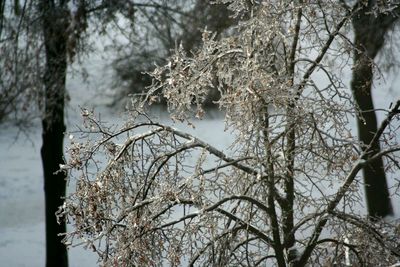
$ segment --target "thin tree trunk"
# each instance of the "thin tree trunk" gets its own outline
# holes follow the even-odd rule
[[[66,174],[63,172],[58,172],[60,164],[64,163],[63,156],[63,145],[64,133],[66,129],[64,122],[64,103],[67,64],[66,41],[66,31],[67,23],[65,15],[62,8],[55,6],[54,2],[43,0],[40,6],[43,16],[43,28],[46,57],[46,72],[44,76],[45,94],[45,107],[44,116],[42,122],[42,134],[43,144],[41,150],[42,161],[44,173],[45,206],[46,210],[46,267],[55,266],[68,267],[68,262],[67,249],[61,241],[63,237],[58,235],[66,232],[66,226],[65,222],[58,224],[56,218],[55,213],[62,204],[66,189]]]
[[[367,6],[359,1],[359,11],[353,18],[353,24],[355,36],[354,67],[351,87],[354,97],[359,109],[359,113],[357,119],[359,139],[363,144],[363,150],[367,149],[370,144],[372,153],[368,156],[372,156],[380,151],[380,146],[379,141],[371,143],[373,137],[377,130],[377,120],[372,99],[371,91],[373,82],[373,60],[383,46],[385,36],[390,26],[394,23],[395,19],[386,15],[382,14],[376,17],[371,10],[375,4],[372,0]],[[384,167],[383,159],[380,158],[364,168],[363,171],[368,214],[373,218],[389,215],[393,213]]]

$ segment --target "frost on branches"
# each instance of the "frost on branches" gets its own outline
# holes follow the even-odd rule
[[[376,221],[372,222],[356,212],[361,205],[359,171],[377,157],[385,157],[388,171],[397,171],[400,147],[396,135],[400,102],[393,103],[374,138],[382,142],[381,154],[372,154],[368,148],[363,153],[356,138],[351,135],[349,121],[356,113],[349,91],[339,79],[349,61],[352,45],[346,37],[352,14],[334,1],[298,1],[227,1],[241,22],[226,37],[217,40],[211,32],[203,31],[203,46],[189,57],[179,46],[166,66],[159,67],[151,74],[154,81],[145,99],[135,101],[125,125],[118,129],[104,124],[89,111],[83,110],[85,128],[80,131],[81,139],[72,139],[66,168],[76,183],[76,191],[68,196],[58,215],[74,227],[65,236],[65,243],[73,245],[84,245],[98,254],[101,266],[293,266],[341,264],[354,264],[374,266],[392,264],[399,260],[398,231],[392,224]],[[190,122],[195,117],[203,117],[202,103],[209,87],[217,87],[221,94],[219,105],[225,116],[226,126],[237,134],[229,151],[222,151],[188,133],[156,122],[146,112],[151,103],[161,94],[167,99],[169,112],[174,120]]]

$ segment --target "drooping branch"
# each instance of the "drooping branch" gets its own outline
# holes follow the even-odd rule
[[[374,227],[377,227],[373,225],[367,220],[362,220],[357,217],[353,215],[337,211],[332,211],[332,215],[346,222],[354,225],[361,229],[370,236],[371,236],[383,247],[387,249],[395,256],[399,258],[400,258],[400,250],[392,246],[391,245],[377,229]]]
[[[321,218],[316,225],[312,234],[298,263],[298,266],[305,266],[313,251],[318,241],[319,237],[329,218],[329,214],[331,214],[336,208],[339,203],[343,198],[348,191],[358,173],[363,167],[367,166],[372,159],[365,159],[367,152],[363,152],[359,159],[353,166],[349,172],[343,184],[339,189],[333,198],[328,204],[325,210],[325,214]],[[381,124],[374,136],[372,140],[377,140],[380,138],[392,119],[400,112],[399,108],[400,106],[400,100],[396,102],[395,106],[391,109],[386,118]]]
[[[245,229],[245,228],[244,224],[239,226],[232,229],[229,229],[223,232],[216,237],[211,240],[211,241],[204,245],[202,249],[200,250],[191,258],[189,263],[188,266],[193,267],[197,260],[206,252],[209,247],[214,245],[217,240],[222,239],[229,235],[232,235],[241,230]],[[246,240],[247,242],[249,241],[247,240]]]

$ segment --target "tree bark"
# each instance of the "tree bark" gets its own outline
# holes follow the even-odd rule
[[[354,40],[355,47],[354,52],[354,67],[351,87],[355,101],[359,109],[357,119],[359,139],[363,145],[363,152],[367,149],[371,151],[369,157],[381,151],[379,141],[371,143],[373,137],[377,130],[377,120],[374,108],[371,92],[373,81],[373,60],[381,49],[384,43],[385,36],[390,27],[396,19],[390,15],[382,14],[375,16],[372,11],[375,1],[370,1],[365,6],[365,1],[359,1],[358,11],[355,15],[352,21],[355,35]],[[383,159],[381,158],[363,168],[363,172],[368,213],[372,218],[383,217],[393,213],[384,167]]]
[[[63,153],[63,145],[64,133],[66,129],[64,121],[64,103],[67,65],[66,34],[68,23],[67,19],[68,15],[62,7],[57,6],[53,1],[47,0],[41,0],[40,6],[42,17],[44,39],[46,59],[46,68],[44,78],[45,101],[44,114],[42,121],[42,145],[41,152],[44,175],[44,182],[46,218],[46,267],[55,266],[68,267],[68,259],[66,246],[61,242],[63,237],[58,235],[66,232],[66,226],[65,221],[58,225],[55,214],[59,207],[63,204],[66,188],[66,174],[63,172],[58,172],[60,164],[64,164]]]

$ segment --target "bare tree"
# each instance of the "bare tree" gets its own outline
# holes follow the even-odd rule
[[[353,17],[352,22],[354,30],[354,57],[355,65],[351,87],[357,105],[360,110],[357,117],[359,136],[360,141],[366,145],[370,144],[374,136],[378,129],[377,120],[372,99],[374,60],[376,56],[381,50],[384,44],[386,36],[397,20],[400,14],[400,9],[398,5],[393,2],[365,1],[357,1],[355,6],[359,9]],[[383,217],[393,213],[388,187],[383,159],[382,158],[375,161],[367,167],[363,169],[365,184],[366,197],[369,215],[372,217]],[[381,152],[379,140],[372,144],[374,150],[369,156]]]
[[[166,64],[168,58],[173,53],[175,48],[180,44],[189,53],[197,48],[201,43],[201,33],[204,28],[215,33],[217,37],[222,35],[238,22],[232,16],[226,4],[210,4],[211,1],[197,0],[189,1],[175,0],[173,1],[156,1],[160,3],[160,8],[152,9],[138,8],[136,14],[138,23],[134,25],[134,34],[127,36],[128,46],[124,43],[120,49],[120,53],[114,64],[116,75],[116,85],[117,95],[115,103],[122,100],[126,100],[128,94],[146,92],[148,87],[151,83],[151,77],[146,73],[155,70],[155,64],[160,65]],[[205,103],[206,105],[210,105],[213,101],[218,100],[219,96],[218,90],[215,89],[210,91]],[[160,99],[160,102],[164,103],[165,99]]]
[[[203,31],[201,48],[189,57],[183,47],[178,47],[165,66],[156,68],[152,74],[153,83],[144,99],[133,104],[128,122],[117,130],[113,125],[105,125],[86,109],[82,111],[85,128],[81,130],[82,140],[72,138],[67,163],[61,167],[77,180],[76,192],[69,195],[58,215],[67,219],[74,228],[63,239],[66,244],[83,244],[96,252],[105,266],[160,266],[167,265],[238,266],[305,266],[309,264],[319,266],[337,263],[375,266],[392,264],[399,260],[398,236],[393,225],[379,221],[372,222],[356,211],[361,206],[359,172],[383,157],[391,157],[384,167],[389,171],[396,171],[400,147],[395,134],[400,106],[400,100],[393,104],[369,144],[361,144],[351,133],[349,118],[358,114],[349,92],[338,74],[351,56],[353,47],[346,34],[354,15],[360,11],[359,5],[350,10],[338,1],[238,1],[223,1],[241,21],[232,36],[217,40],[211,32]],[[202,103],[216,76],[221,96],[219,104],[224,113],[227,127],[233,129],[236,137],[228,152],[217,149],[211,143],[169,126],[155,122],[146,112],[147,106],[152,103],[154,94],[160,93],[166,98],[172,119],[188,122],[203,115]],[[382,149],[376,153],[373,144],[380,140]]]
[[[2,53],[1,63],[2,63],[0,90],[1,95],[0,110],[2,120],[11,119],[22,122],[22,127],[34,117],[42,117],[43,142],[41,153],[43,166],[46,216],[46,266],[68,266],[67,251],[65,245],[61,243],[61,238],[58,234],[66,231],[66,224],[58,224],[54,214],[63,202],[62,196],[65,196],[66,178],[65,173],[57,172],[60,163],[63,163],[63,142],[65,129],[64,116],[65,83],[66,79],[70,15],[69,10],[65,1],[58,2],[41,0],[39,1],[1,1],[0,49]]]
[[[37,39],[38,25],[30,22],[34,20],[35,13],[31,12],[32,4],[26,0],[21,5],[19,1],[10,1],[2,0],[0,3],[0,51],[1,55],[0,62],[1,69],[0,74],[0,122],[5,122],[10,119],[16,124],[22,126],[30,125],[30,121],[38,115],[38,109],[36,103],[41,93],[40,80],[42,71],[44,67],[41,61],[44,57],[40,52],[40,45]]]

